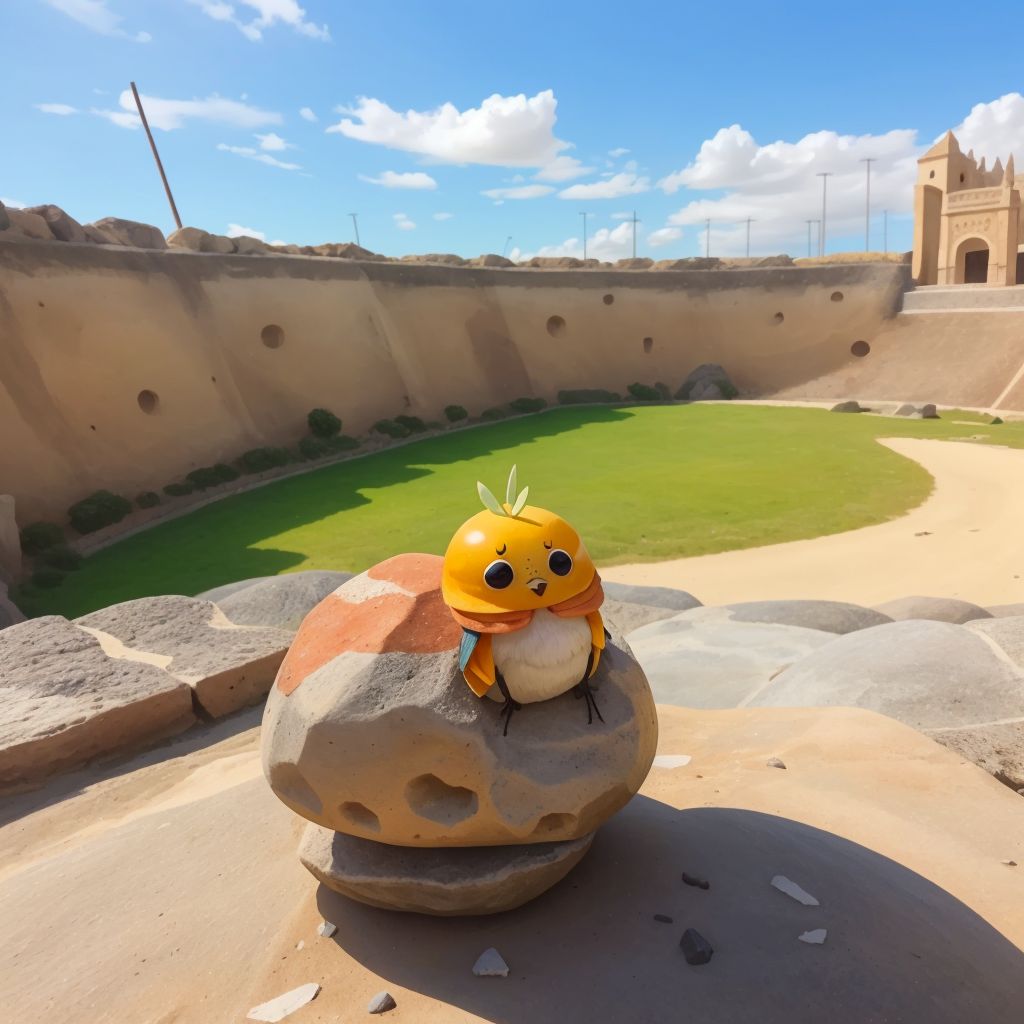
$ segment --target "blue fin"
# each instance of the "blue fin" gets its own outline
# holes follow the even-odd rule
[[[474,651],[480,636],[481,635],[477,632],[464,628],[459,651],[459,670],[464,672]]]

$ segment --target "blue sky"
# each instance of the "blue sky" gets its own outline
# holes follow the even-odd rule
[[[1024,105],[1016,50],[990,45],[991,20],[963,18],[963,6],[937,4],[589,3],[365,2],[298,0],[6,0],[0,7],[0,38],[6,40],[0,87],[4,142],[0,155],[0,199],[25,204],[55,202],[83,222],[112,214],[174,228],[147,145],[124,94],[132,78],[139,84],[184,222],[223,234],[247,228],[270,240],[309,244],[352,239],[350,212],[357,210],[362,244],[383,253],[440,252],[581,253],[581,211],[587,211],[591,254],[610,259],[631,254],[631,210],[640,218],[637,253],[662,258],[704,253],[704,221],[711,218],[711,254],[743,254],[747,217],[751,218],[751,253],[807,253],[807,220],[821,217],[821,171],[829,171],[829,251],[864,248],[864,157],[872,157],[872,248],[882,248],[882,209],[889,209],[889,249],[909,249],[914,160],[949,126],[980,156],[1024,155]]]

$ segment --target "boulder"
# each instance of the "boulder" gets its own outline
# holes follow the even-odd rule
[[[324,598],[353,577],[352,573],[322,570],[312,570],[267,578],[223,596],[217,603],[222,612],[233,624],[249,626],[265,626],[292,632],[296,631],[307,614]]]
[[[903,417],[915,417],[918,413],[917,407],[909,403],[904,403],[897,408],[893,414],[894,416]]]
[[[985,609],[994,617],[999,618],[1024,616],[1024,603],[1013,603],[1009,604],[989,606]]]
[[[642,586],[605,582],[603,586],[606,598],[601,610],[606,622],[613,624],[625,635],[648,623],[672,617],[682,611],[700,607],[700,601],[687,592],[672,588],[652,586]]]
[[[910,596],[890,601],[875,606],[875,610],[884,614],[894,621],[902,621],[916,619],[961,624],[977,619],[992,618],[991,613],[972,603],[952,598],[939,598],[923,596]]]
[[[947,728],[926,733],[945,747],[988,772],[1001,782],[1017,791],[1024,789],[1024,721],[982,723],[961,729]]]
[[[194,227],[183,227],[171,233],[167,238],[167,244],[171,247],[188,249],[192,251],[206,253],[229,254],[235,252],[235,244],[233,240],[225,236],[216,235]]]
[[[58,240],[69,242],[86,242],[86,235],[81,224],[56,205],[47,204],[28,208],[25,212],[39,215],[47,224],[54,238]]]
[[[472,259],[468,261],[471,266],[494,268],[497,267],[506,268],[516,266],[513,262],[505,257],[495,254],[484,254]]]
[[[7,215],[9,222],[7,233],[14,236],[27,239],[53,241],[54,236],[47,221],[41,215],[22,209],[7,209]]]
[[[584,267],[584,262],[580,259],[563,255],[562,257],[534,257],[527,261],[525,265],[532,268],[553,269],[575,269]]]
[[[523,845],[425,849],[388,845],[347,835],[311,823],[305,830],[298,854],[302,864],[322,883],[334,892],[374,907],[440,916],[475,915],[504,912],[525,904],[555,885],[581,860],[592,844],[593,833],[574,840]]]
[[[584,703],[570,694],[524,707],[513,716],[507,736],[502,731],[501,704],[472,694],[457,665],[462,633],[439,595],[441,557],[411,554],[394,557],[347,582],[308,614],[278,675],[264,714],[262,744],[264,772],[277,796],[300,815],[331,830],[398,846],[484,846],[572,840],[588,835],[631,799],[645,778],[653,760],[657,739],[657,717],[649,686],[639,665],[614,641],[608,644],[593,682],[604,721],[589,723]]]
[[[252,236],[240,235],[233,238],[236,253],[243,255],[261,255],[268,251],[268,247],[265,242]]]
[[[689,619],[693,612],[684,612],[672,618],[652,623],[629,633],[630,647],[646,674],[658,703],[697,708],[730,708],[745,704],[766,686],[781,670],[834,641],[835,634],[794,626],[739,622],[694,622]]]
[[[84,227],[88,240],[102,244],[111,244],[135,248],[161,250],[167,249],[167,242],[161,230],[153,225],[115,217],[105,217]]]
[[[893,621],[890,617],[878,611],[853,604],[823,600],[763,600],[737,603],[714,607],[699,607],[681,617],[688,621],[703,623],[736,621],[796,626],[837,634],[845,634]]]
[[[722,260],[714,257],[688,257],[690,258],[660,260],[655,263],[653,269],[658,270],[714,270],[722,267]]]
[[[638,257],[634,258],[626,258],[615,261],[614,265],[615,269],[622,270],[645,270],[650,269],[654,266],[654,262],[651,258],[643,257]]]
[[[838,403],[831,407],[830,411],[838,413],[859,413],[868,411],[855,400],[847,400]]]
[[[675,394],[675,399],[687,401],[720,400],[735,396],[737,391],[723,367],[717,364],[703,364],[692,370]]]
[[[935,404],[926,404],[920,407],[907,403],[903,403],[894,411],[893,415],[901,417],[919,419],[936,419],[940,418]]]
[[[76,624],[94,634],[111,657],[133,659],[144,653],[177,679],[190,685],[201,708],[216,718],[260,701],[269,689],[291,640],[291,634],[278,629],[234,625],[212,602],[181,596],[160,596],[127,601],[77,618]]]
[[[468,262],[463,258],[454,254],[431,254],[404,255],[399,262],[422,264],[434,264],[454,266],[465,266]]]
[[[0,791],[38,783],[51,774],[81,765],[94,758],[129,750],[188,728],[195,722],[190,687],[153,664],[138,660],[108,658],[95,638],[58,616],[45,616],[0,629]]]
[[[1024,614],[1018,616],[995,618],[984,618],[971,620],[966,624],[966,628],[985,638],[1004,652],[1006,656],[1024,671]]]

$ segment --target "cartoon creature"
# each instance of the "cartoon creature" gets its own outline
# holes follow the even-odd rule
[[[572,690],[587,702],[588,724],[601,715],[589,683],[597,669],[607,636],[599,610],[604,598],[599,575],[579,535],[564,519],[545,509],[526,504],[529,487],[517,494],[517,471],[514,465],[509,477],[505,503],[500,503],[483,483],[476,484],[485,509],[459,527],[446,550],[442,575],[442,596],[463,631],[459,664],[467,683],[477,696],[492,696],[495,683],[504,701],[502,712],[505,736],[513,713],[523,704],[544,701]]]

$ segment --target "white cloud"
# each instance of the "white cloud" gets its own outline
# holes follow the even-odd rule
[[[603,227],[587,237],[587,257],[607,261],[613,261],[631,256],[633,244],[633,224],[625,222],[611,229]],[[569,256],[582,259],[584,254],[582,238],[572,237],[559,244],[543,246],[535,252],[527,253],[514,250],[514,259],[528,260],[534,256],[549,257]]]
[[[578,159],[564,155],[558,157],[537,172],[534,176],[537,180],[558,182],[570,180],[592,172],[595,168],[584,166]]]
[[[280,113],[263,110],[243,102],[224,98],[214,94],[204,99],[172,100],[146,95],[140,96],[150,126],[167,131],[180,128],[190,119],[206,121],[240,128],[251,129],[283,123]],[[119,97],[119,111],[93,109],[92,113],[106,118],[121,127],[136,128],[140,123],[131,90],[124,90]]]
[[[597,182],[573,185],[559,193],[559,198],[585,200],[618,198],[648,191],[652,187],[649,179],[630,172],[622,172]]]
[[[392,216],[396,226],[401,230],[407,231],[416,229],[416,224],[403,213],[397,213]]]
[[[107,4],[107,0],[44,0],[48,5],[94,32],[107,36],[125,38],[132,38],[136,41],[144,43],[150,42],[152,38],[148,32],[138,32],[133,36],[121,27],[123,17],[110,9]]]
[[[437,188],[437,182],[429,175],[423,172],[396,172],[388,170],[383,172],[376,178],[360,174],[358,179],[388,188],[422,190],[432,190]]]
[[[455,214],[448,212],[437,212],[432,215],[434,220],[439,221],[445,221],[453,218]]]
[[[308,106],[300,108],[299,113],[300,117],[308,122],[317,122],[318,118],[314,111],[309,107]]]
[[[327,129],[355,140],[422,155],[444,163],[471,163],[494,166],[557,168],[555,174],[568,168],[557,159],[569,145],[553,135],[557,102],[551,89],[528,98],[525,94],[507,97],[495,94],[482,101],[479,107],[461,111],[449,102],[433,110],[399,112],[377,99],[360,97],[352,108],[340,108],[339,112],[349,115]]]
[[[0,204],[6,207],[14,209],[24,209],[27,204],[16,199],[4,197],[0,197]]]
[[[281,240],[272,240],[268,243],[264,232],[259,230],[234,223],[229,223],[226,232],[227,236],[232,238],[245,236],[254,238],[260,241],[266,242],[270,245],[283,245],[288,244]]]
[[[608,155],[613,158],[619,158],[629,153],[631,151],[627,148],[619,147],[608,151]]]
[[[330,39],[328,25],[318,26],[307,19],[305,10],[294,0],[236,0],[245,10],[238,10],[234,4],[217,0],[188,0],[192,5],[197,7],[214,20],[233,24],[251,41],[262,41],[264,29],[272,28],[278,22],[289,26],[299,33],[308,37],[326,41]]]
[[[259,140],[261,150],[275,152],[282,151],[296,147],[273,132],[269,132],[264,134],[255,133],[255,137]]]
[[[1018,165],[1024,155],[1024,97],[1018,92],[1006,94],[994,101],[976,104],[962,123],[953,129],[963,151],[973,150],[977,158],[986,157],[990,169],[996,158],[1001,158],[1004,163],[1010,154],[1015,154]]]
[[[66,116],[74,114],[78,112],[76,108],[67,104],[59,103],[40,103],[34,104],[35,108],[44,113],[61,116]]]
[[[510,199],[515,200],[527,200],[547,196],[555,191],[554,187],[540,184],[534,184],[505,188],[499,188],[484,190],[481,194],[496,200]]]
[[[666,245],[678,240],[682,237],[683,233],[680,228],[671,226],[658,229],[650,233],[647,238],[648,243],[653,247],[658,247]]]
[[[287,170],[300,170],[302,165],[282,161],[272,156],[268,153],[259,151],[253,147],[238,146],[219,143],[216,148],[221,151],[228,152],[272,166]]]

